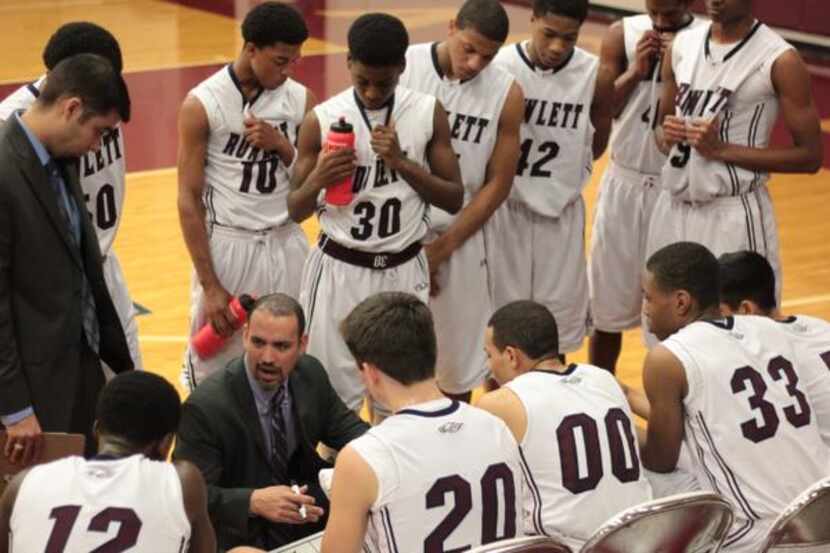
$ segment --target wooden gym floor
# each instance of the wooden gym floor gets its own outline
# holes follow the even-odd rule
[[[177,384],[188,326],[190,261],[180,233],[176,208],[176,112],[188,90],[232,59],[240,49],[239,22],[255,0],[184,0],[176,3],[153,0],[4,0],[0,5],[4,31],[0,36],[0,98],[43,72],[40,55],[47,38],[61,24],[76,20],[91,20],[109,29],[119,40],[124,54],[125,71],[133,102],[133,119],[126,127],[128,173],[125,211],[115,246],[134,300],[150,312],[139,317],[140,336],[145,366]],[[785,311],[830,318],[830,224],[823,209],[830,204],[830,172],[824,168],[818,175],[804,176],[775,175],[770,184],[780,228],[784,273],[783,294]],[[307,42],[295,78],[312,88],[321,100],[348,86],[344,53],[349,22],[366,11],[387,11],[405,20],[413,43],[441,39],[460,1],[450,5],[434,0],[381,1],[359,2],[352,0],[298,0],[297,5],[307,17],[312,38]],[[814,90],[823,121],[826,167],[830,164],[830,70],[811,65]],[[640,368],[644,353],[638,330],[626,333],[619,373],[625,382],[640,387]],[[509,5],[512,32],[509,42],[526,38],[530,13],[526,8]],[[580,46],[597,53],[606,25],[588,21],[580,37]],[[595,165],[594,177],[585,192],[590,222],[599,180],[606,166],[607,155]],[[316,233],[316,221],[304,225],[310,238]],[[580,362],[587,359],[584,348],[571,358]]]

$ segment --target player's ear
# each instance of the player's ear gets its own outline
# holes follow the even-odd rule
[[[674,304],[678,315],[684,317],[690,314],[693,308],[694,303],[690,294],[685,290],[678,290],[674,292]]]
[[[742,300],[739,305],[737,313],[741,315],[750,315],[761,314],[761,311],[755,303],[749,300]]]

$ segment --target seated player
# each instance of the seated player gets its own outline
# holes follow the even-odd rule
[[[98,400],[94,433],[98,440],[98,455],[90,460],[75,456],[36,466],[18,474],[12,481],[0,500],[0,553],[23,553],[101,551],[126,551],[212,553],[216,551],[215,535],[208,516],[205,483],[198,469],[189,462],[166,463],[181,412],[179,393],[163,378],[152,373],[131,371],[118,375],[104,387]]]
[[[432,317],[426,305],[414,296],[393,291],[374,295],[360,303],[342,323],[341,330],[371,397],[394,414],[342,450],[336,463],[331,492],[331,509],[322,544],[322,553],[358,553],[367,548],[372,551],[419,552],[460,551],[513,536],[521,532],[522,484],[518,446],[503,421],[475,407],[444,397],[435,381],[436,341]]]
[[[717,259],[705,246],[690,242],[679,242],[659,250],[649,258],[643,279],[645,319],[650,329],[662,342],[649,352],[644,365],[644,384],[651,408],[646,441],[641,450],[644,467],[657,472],[671,472],[676,466],[683,441],[694,456],[692,463],[700,487],[721,494],[732,506],[735,518],[722,550],[731,553],[758,553],[773,521],[798,494],[829,472],[830,450],[823,442],[805,389],[795,368],[799,356],[792,339],[768,318],[747,316],[721,316],[719,309],[719,268]]]
[[[651,499],[651,490],[642,470],[631,413],[622,390],[611,373],[592,365],[576,364],[564,365],[559,359],[557,322],[551,312],[541,304],[531,301],[514,301],[497,310],[490,319],[485,334],[485,346],[491,371],[502,388],[484,395],[477,405],[504,420],[521,446],[524,473],[533,492],[525,495],[524,514],[524,531],[528,534],[540,534],[558,537],[576,552],[602,523],[624,509]]]
[[[770,263],[764,256],[752,251],[740,251],[721,255],[719,259],[720,275],[720,308],[723,315],[744,314],[765,316],[778,323],[778,327],[794,340],[798,360],[794,364],[799,379],[809,400],[824,442],[830,447],[830,323],[819,318],[802,315],[784,315],[777,305],[775,274]]]

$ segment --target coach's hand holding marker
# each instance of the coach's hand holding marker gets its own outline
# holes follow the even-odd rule
[[[300,516],[303,520],[307,520],[307,510],[305,504],[301,504],[298,510]],[[296,483],[292,483],[291,488],[292,492],[297,495],[301,495],[300,488]]]

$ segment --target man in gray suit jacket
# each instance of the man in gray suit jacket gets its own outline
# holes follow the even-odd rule
[[[315,452],[319,442],[338,450],[367,430],[368,426],[346,407],[332,387],[324,369],[317,359],[306,354],[305,318],[301,306],[285,294],[274,294],[257,300],[243,334],[245,354],[199,384],[184,403],[173,459],[191,461],[201,469],[208,486],[208,507],[220,547],[226,549],[241,545],[257,546],[269,550],[324,528],[328,501],[317,483],[318,470],[331,466]],[[297,483],[297,493],[290,486]]]
[[[67,58],[52,69],[37,101],[24,113],[16,113],[0,127],[0,419],[8,434],[4,453],[14,462],[37,459],[42,445],[41,431],[79,432],[87,436],[87,453],[91,453],[96,445],[91,433],[96,401],[104,382],[101,358],[117,373],[133,368],[124,334],[102,276],[100,248],[86,211],[79,184],[77,157],[99,146],[103,134],[110,131],[119,120],[129,120],[129,97],[123,80],[106,59],[89,53]]]

